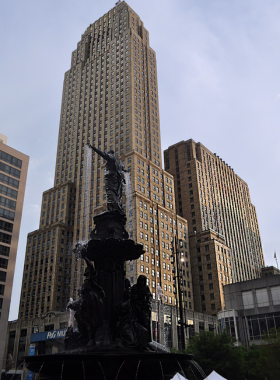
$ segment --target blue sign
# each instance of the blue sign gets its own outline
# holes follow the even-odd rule
[[[30,342],[32,343],[40,341],[46,341],[56,339],[63,339],[65,336],[67,329],[67,328],[63,329],[62,329],[45,332],[35,333],[31,334],[30,338]],[[78,331],[77,327],[73,329],[74,332]]]
[[[29,356],[34,356],[35,354],[35,345],[31,344],[33,345],[30,345]],[[33,372],[32,372],[28,370],[27,376],[27,380],[32,380],[33,378]]]

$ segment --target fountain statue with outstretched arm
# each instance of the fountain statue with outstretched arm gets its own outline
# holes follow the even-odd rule
[[[25,358],[26,367],[31,371],[40,375],[40,379],[69,380],[75,379],[92,380],[126,380],[130,379],[141,380],[145,379],[162,380],[170,380],[178,371],[184,376],[184,370],[190,366],[193,356],[182,354],[172,354],[163,349],[159,349],[159,345],[152,341],[151,332],[151,323],[152,295],[148,285],[146,276],[140,274],[136,284],[132,285],[129,280],[125,278],[125,262],[138,259],[144,252],[142,245],[129,238],[126,228],[126,217],[122,204],[122,192],[125,170],[113,151],[104,152],[88,144],[87,150],[91,149],[106,161],[105,186],[107,197],[107,210],[93,218],[95,227],[91,233],[90,238],[86,243],[77,243],[73,251],[86,263],[83,283],[79,291],[79,297],[76,301],[70,300],[67,307],[71,310],[72,320],[74,315],[78,329],[73,327],[73,320],[69,324],[65,338],[65,350],[59,354],[30,356]]]
[[[124,214],[122,203],[122,193],[123,185],[125,182],[124,174],[125,169],[124,168],[117,157],[115,157],[113,149],[107,152],[103,152],[97,148],[89,144],[88,143],[88,147],[89,147],[100,156],[106,160],[105,188],[106,192],[107,200],[107,210],[112,211],[118,211],[123,214]]]

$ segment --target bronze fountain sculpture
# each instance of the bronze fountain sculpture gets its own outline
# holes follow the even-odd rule
[[[117,380],[136,379],[170,380],[178,371],[184,376],[184,369],[189,367],[193,356],[184,354],[174,354],[163,352],[156,352],[151,341],[151,309],[152,295],[148,286],[146,276],[142,275],[138,277],[137,283],[131,286],[130,281],[125,278],[125,262],[129,260],[136,260],[144,253],[143,246],[130,239],[125,228],[126,218],[122,203],[122,188],[124,181],[124,169],[119,160],[114,155],[114,151],[104,152],[90,145],[91,149],[106,160],[105,186],[107,197],[107,210],[94,217],[95,228],[91,233],[90,238],[86,244],[77,243],[74,251],[86,263],[85,278],[80,290],[80,296],[78,300],[69,302],[68,307],[74,311],[79,331],[74,331],[72,327],[68,328],[65,338],[65,352],[53,355],[40,355],[25,358],[26,367],[35,373],[39,373],[40,379],[68,380],[73,379],[96,380]]]

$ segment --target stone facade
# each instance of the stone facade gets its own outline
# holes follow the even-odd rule
[[[190,252],[191,257],[192,273],[194,280],[195,306],[196,310],[215,314],[224,305],[222,286],[231,282],[236,282],[261,277],[261,269],[264,265],[264,261],[256,212],[255,208],[251,203],[248,185],[239,176],[235,174],[233,169],[214,153],[210,152],[205,146],[190,139],[173,145],[164,151],[165,168],[174,178],[176,209],[180,215],[187,219],[189,224]],[[205,298],[205,292],[209,285],[205,279],[209,277],[206,272],[198,274],[207,268],[207,262],[204,266],[198,262],[197,251],[198,246],[194,239],[204,241],[197,236],[203,236],[208,231],[207,239],[212,240],[209,246],[212,250],[211,257],[211,270],[215,269],[215,274],[216,288],[220,290],[220,296],[215,297],[215,310],[208,310],[213,301]],[[216,241],[220,242],[220,247],[227,253],[223,256],[217,250]],[[226,264],[218,259],[219,255],[227,260]],[[204,279],[199,282],[199,276]]]
[[[5,339],[7,328],[11,297],[19,236],[26,183],[29,160],[29,157],[7,145],[6,146],[7,138],[1,134],[0,151],[0,229],[0,338],[0,374],[4,357]]]
[[[206,313],[210,315],[216,316],[218,312],[224,309],[224,305],[223,284],[231,283],[232,279],[231,272],[232,272],[231,268],[230,249],[226,246],[224,237],[211,230],[201,231],[202,232],[193,233],[189,235],[190,247],[190,252],[192,267],[193,290],[194,296],[194,308],[196,311]]]

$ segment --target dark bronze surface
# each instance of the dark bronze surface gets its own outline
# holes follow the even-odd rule
[[[103,352],[97,351],[87,354],[63,354],[34,356],[25,358],[26,365],[29,370],[36,373],[40,373],[40,380],[45,380],[49,379],[58,380],[141,380],[169,380],[178,372],[184,376],[184,372],[190,365],[189,361],[193,359],[193,355],[177,354],[168,354],[148,352],[134,351],[127,352],[122,350],[117,350],[113,353],[107,351]]]

